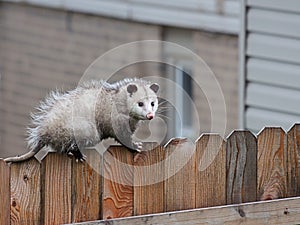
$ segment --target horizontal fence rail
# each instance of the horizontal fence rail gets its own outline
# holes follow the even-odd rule
[[[141,216],[137,216],[108,220],[110,221],[104,220],[94,221],[72,224],[73,225],[139,225],[141,224],[146,225],[177,224],[187,225],[185,224],[202,225],[213,224],[248,225],[259,224],[257,225],[266,224],[278,225],[289,224],[298,225],[300,220],[300,197],[295,197],[293,198],[287,198],[268,201],[245,203],[224,206],[220,206],[205,208],[201,208],[190,210],[185,210],[154,214],[149,214]]]
[[[280,128],[264,128],[257,137],[248,131],[234,131],[225,140],[217,134],[204,134],[194,143],[178,138],[173,139],[164,147],[149,143],[155,147],[151,150],[133,154],[124,147],[118,146],[111,146],[103,155],[94,150],[84,150],[87,157],[87,162],[79,163],[63,155],[56,153],[49,153],[45,159],[40,163],[34,158],[24,162],[7,164],[0,159],[0,224],[11,225],[49,225],[64,224],[149,214],[250,202],[300,196],[300,125],[296,124],[286,133]]]

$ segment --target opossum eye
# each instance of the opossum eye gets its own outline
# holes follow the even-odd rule
[[[138,106],[141,107],[145,106],[144,105],[144,103],[142,102],[138,102]]]
[[[155,103],[153,102],[151,102],[151,106],[154,107]]]

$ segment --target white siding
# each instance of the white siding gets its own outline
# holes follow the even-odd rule
[[[260,130],[265,126],[281,126],[285,129],[289,129],[293,124],[300,121],[300,1],[296,0],[288,0],[284,1],[278,0],[243,0],[243,6],[246,12],[244,16],[245,25],[242,30],[241,37],[243,37],[241,58],[245,63],[242,76],[244,79],[243,85],[245,94],[242,109],[244,113],[243,126],[257,133]]]
[[[157,0],[150,1],[148,0],[50,0],[5,0],[3,1],[20,2],[24,2],[26,3],[75,11],[118,18],[131,20],[141,22],[163,25],[196,29],[201,29],[225,33],[238,34],[239,28],[239,17],[240,5],[239,0],[184,0],[163,0],[165,1]]]

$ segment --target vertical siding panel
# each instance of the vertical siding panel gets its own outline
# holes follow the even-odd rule
[[[219,135],[210,134],[204,135],[197,141],[196,158],[196,174],[197,178],[196,183],[196,208],[204,207],[208,207],[226,204],[226,159],[225,142]]]
[[[103,219],[107,219],[131,216],[133,215],[133,154],[129,150],[124,147],[110,147],[104,154],[104,164],[103,172],[104,170],[103,197]]]
[[[257,144],[256,139],[252,133],[247,131],[235,131],[227,138],[227,147],[226,145],[227,159],[227,204],[235,204],[247,202],[256,201],[256,196],[257,176],[256,172],[257,164]]]
[[[164,204],[164,167],[165,151],[162,147],[158,146],[152,150],[143,152],[138,154],[135,159],[134,164],[134,215],[139,215],[164,212],[165,211]]]
[[[43,202],[42,200],[43,207],[43,211],[44,223],[42,223],[46,225],[55,224],[63,224],[70,223],[72,214],[71,213],[71,168],[72,160],[67,157],[57,153],[50,153],[43,161],[43,173],[44,181],[42,189],[43,197]]]
[[[168,144],[166,148],[165,173],[166,177],[165,184],[165,197],[166,211],[171,211],[195,208],[195,196],[196,180],[195,145],[187,141],[187,139],[181,139],[172,139]]]
[[[284,131],[280,128],[265,128],[258,136],[258,177],[257,198],[261,200],[267,200],[286,197],[287,195],[287,137]]]
[[[242,50],[246,48],[246,52],[241,52],[241,61],[240,67],[245,67],[245,61],[249,62],[242,75],[246,79],[243,79],[243,88],[242,93],[246,93],[247,99],[254,99],[258,94],[260,98],[253,102],[243,102],[241,112],[245,111],[244,119],[246,128],[250,129],[257,132],[264,126],[281,126],[287,129],[298,120],[299,112],[292,109],[289,105],[293,106],[295,95],[291,92],[299,92],[299,84],[297,87],[297,81],[299,76],[298,67],[300,63],[299,59],[300,45],[299,13],[300,9],[298,0],[288,0],[283,2],[279,0],[270,1],[268,0],[243,0],[243,10],[248,12],[243,15],[242,19],[245,24],[245,28],[241,34],[242,39],[241,46]],[[268,101],[268,104],[264,104],[267,97],[275,100],[278,94],[287,98],[283,103],[284,104],[279,110],[276,102]],[[269,90],[264,93],[251,92],[250,88],[255,84],[260,84],[259,90]]]
[[[4,161],[0,159],[0,182],[1,186],[0,191],[0,197],[1,201],[0,208],[0,224],[6,225],[10,225],[10,194],[11,196],[10,189],[10,166],[7,165]]]
[[[100,217],[101,213],[101,204],[102,184],[101,180],[102,170],[102,163],[100,154],[95,150],[87,150],[83,153],[87,156],[86,162],[82,163],[78,162],[78,163],[74,160],[71,162],[73,163],[72,170],[72,222],[76,222],[89,221],[101,219]]]

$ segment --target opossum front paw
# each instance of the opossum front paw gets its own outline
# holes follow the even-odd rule
[[[142,142],[135,142],[133,143],[134,149],[135,150],[138,152],[141,152],[143,148],[143,146]]]
[[[71,150],[67,152],[67,155],[70,157],[74,157],[76,160],[76,162],[84,162],[86,159],[87,158],[86,155],[82,154],[79,150]]]

